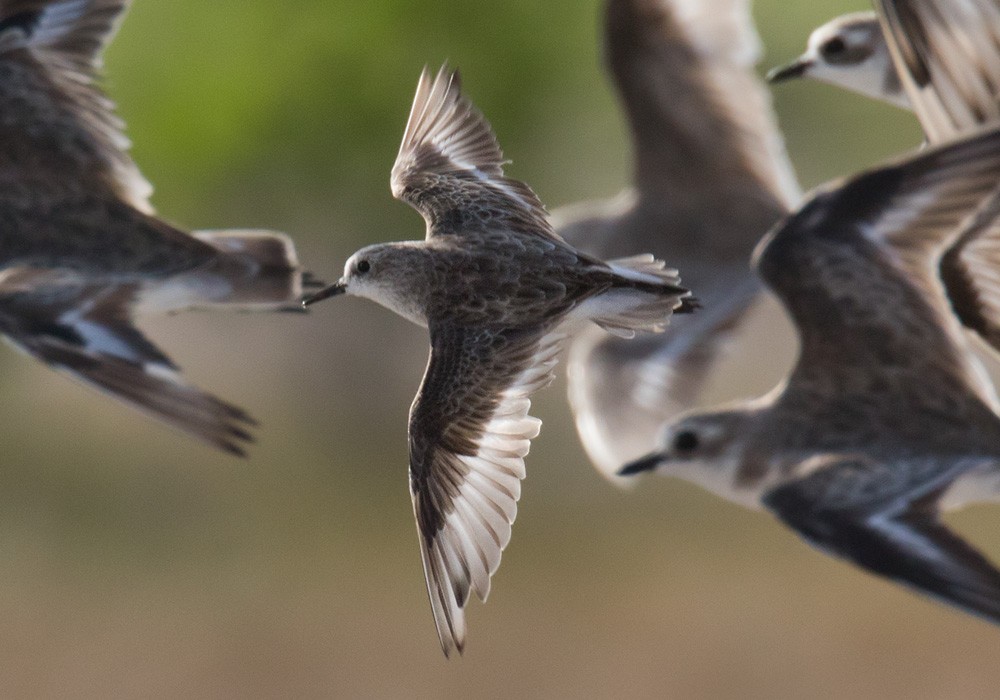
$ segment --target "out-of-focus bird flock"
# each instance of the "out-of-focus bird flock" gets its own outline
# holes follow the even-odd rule
[[[731,502],[770,513],[818,550],[993,624],[1000,624],[1000,570],[941,515],[971,502],[996,500],[1000,482],[1000,403],[987,369],[1000,347],[1000,4],[995,0],[876,0],[874,10],[836,17],[811,33],[801,56],[767,74],[771,84],[809,77],[911,110],[926,138],[882,165],[866,164],[803,196],[758,65],[762,49],[747,0],[605,0],[602,54],[628,127],[632,182],[617,195],[548,210],[529,182],[510,176],[507,155],[526,163],[532,153],[504,153],[488,117],[467,94],[492,76],[424,65],[408,117],[397,105],[402,143],[389,177],[391,194],[421,213],[427,228],[422,241],[356,222],[366,242],[338,273],[309,259],[288,234],[247,227],[189,232],[155,212],[119,117],[101,82],[102,54],[132,4],[126,0],[1,0],[0,5],[0,334],[25,353],[217,449],[251,460],[233,468],[281,470],[280,456],[250,444],[277,428],[254,416],[267,409],[268,362],[254,360],[256,313],[218,322],[227,363],[244,377],[239,397],[217,396],[210,380],[192,381],[168,355],[170,333],[151,340],[135,320],[182,311],[285,313],[287,327],[335,323],[346,338],[381,311],[343,299],[364,297],[427,329],[431,352],[406,424],[409,487],[429,605],[444,656],[490,638],[490,624],[466,622],[467,602],[519,583],[493,580],[506,548],[520,543],[522,480],[554,457],[528,453],[542,426],[530,409],[565,354],[568,401],[583,451],[606,480],[608,505],[593,506],[595,531],[656,486],[646,473],[679,477]],[[798,337],[798,355],[776,387],[754,399],[731,392],[725,405],[706,405],[708,390],[741,334],[752,333],[755,314],[768,291],[779,301]],[[355,347],[346,345],[293,346],[299,382],[349,369],[353,352],[377,356],[387,379],[411,366],[411,346]],[[393,426],[367,420],[362,408],[381,388],[344,379],[338,388],[358,393],[357,414],[331,413],[326,419],[351,426],[364,443],[400,438],[384,464],[367,464],[387,488],[403,479],[404,413]],[[376,608],[357,611],[356,589],[325,592],[355,625],[394,631],[385,638],[430,638],[416,623]],[[276,520],[292,528],[311,491],[300,475],[282,485],[287,501]],[[343,516],[342,541],[387,516],[363,509]],[[695,578],[738,578],[741,562],[719,558]],[[383,573],[387,586],[420,586],[415,569]],[[587,620],[567,617],[561,626],[566,639],[589,638]],[[635,539],[661,557],[665,533],[646,530]],[[157,469],[198,458],[170,456],[174,441],[164,439]],[[714,620],[706,637],[727,637],[731,618]],[[660,633],[681,646],[691,630],[671,626]],[[327,479],[345,478],[334,452]],[[713,590],[707,585],[700,602],[711,611]],[[658,527],[675,529],[666,506]],[[627,600],[628,586],[601,595]],[[268,674],[268,687],[287,692],[280,679]],[[770,624],[780,637],[783,619],[776,611]],[[331,226],[329,245],[345,249]],[[322,402],[302,415],[323,415]]]

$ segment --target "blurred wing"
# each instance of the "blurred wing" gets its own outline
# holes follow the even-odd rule
[[[748,279],[745,284],[722,294],[698,296],[705,306],[694,314],[675,316],[665,334],[641,336],[629,341],[611,337],[597,329],[588,329],[574,337],[570,350],[567,370],[569,395],[579,436],[590,458],[606,477],[613,478],[622,465],[651,452],[658,447],[661,428],[667,420],[693,405],[718,357],[723,351],[735,326],[756,297],[760,285],[755,279]]]
[[[238,455],[244,455],[243,444],[253,439],[245,429],[255,423],[244,411],[184,383],[174,364],[133,325],[128,313],[136,292],[134,286],[53,285],[51,277],[40,279],[29,271],[22,275],[7,275],[0,289],[0,330],[15,346],[52,367],[63,370],[91,385],[175,427],[220,449]]]
[[[392,171],[391,184],[393,195],[414,207],[428,222],[428,235],[473,235],[486,229],[503,226],[519,232],[533,234],[559,240],[551,230],[544,207],[527,184],[504,177],[503,170],[504,159],[495,135],[484,117],[461,92],[459,75],[443,66],[433,80],[426,69],[422,72],[399,154]]]
[[[930,143],[938,143],[983,124],[1000,119],[1000,5],[994,0],[875,0],[891,53],[902,81]]]
[[[774,210],[769,223],[747,235],[759,238],[782,213],[800,199],[800,191],[772,110],[770,94],[754,71],[760,52],[760,42],[753,24],[748,0],[608,0],[605,31],[607,59],[632,127],[636,165],[636,183],[640,190],[666,191],[671,197],[692,196],[693,183],[704,183],[713,195],[726,188],[736,190],[747,206]],[[734,196],[727,189],[721,207]]]
[[[956,243],[941,259],[940,273],[955,313],[964,325],[977,333],[996,351],[1000,353],[1000,194],[996,194],[964,228]]]
[[[122,14],[130,4],[129,0],[0,0],[0,61],[15,62],[33,78],[24,78],[24,90],[43,92],[63,109],[68,108],[77,116],[77,126],[94,141],[108,169],[111,183],[123,198],[140,210],[149,213],[152,209],[148,201],[153,189],[127,154],[131,142],[124,136],[124,123],[114,112],[114,105],[95,84],[101,61],[101,51],[114,34]]]
[[[446,656],[456,647],[461,653],[465,637],[464,608],[472,590],[485,602],[490,589],[490,578],[499,566],[502,551],[509,541],[531,438],[538,434],[541,421],[528,415],[530,394],[550,383],[562,336],[534,331],[432,327],[430,361],[410,416],[410,483],[428,592],[441,644]]]
[[[871,572],[908,586],[1000,625],[1000,572],[979,552],[939,522],[935,493],[924,488],[911,494],[900,494],[874,508],[872,503],[856,509],[836,503],[838,495],[865,493],[865,471],[883,471],[875,477],[882,480],[885,470],[906,472],[911,465],[870,465],[849,461],[828,463],[811,476],[774,489],[763,496],[763,503],[783,521],[810,542],[830,554],[846,559]]]
[[[114,35],[120,17],[130,4],[130,0],[0,0],[0,51],[22,48],[39,49],[56,53],[80,70],[88,73],[101,65],[101,51]]]
[[[961,225],[990,197],[1000,176],[1000,132],[988,132],[947,147],[928,150],[910,160],[861,175],[836,188],[816,195],[767,240],[758,259],[758,271],[768,285],[777,293],[792,316],[802,341],[800,360],[791,382],[826,382],[849,371],[855,378],[880,376],[888,361],[893,362],[893,379],[921,383],[935,382],[969,387],[991,401],[984,380],[965,347],[962,333],[947,303],[938,272],[940,257],[961,231]]]

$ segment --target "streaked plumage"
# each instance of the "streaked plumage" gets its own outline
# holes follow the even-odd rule
[[[127,0],[0,0],[0,205],[0,332],[25,351],[211,444],[233,452],[241,453],[248,420],[244,412],[184,384],[167,358],[135,329],[130,318],[134,308],[165,310],[211,306],[276,309],[295,307],[303,283],[291,241],[282,234],[248,231],[186,233],[154,216],[148,200],[151,189],[127,153],[129,144],[112,104],[96,84],[103,49],[128,5]]]
[[[425,376],[409,415],[410,485],[429,597],[444,654],[464,648],[465,632],[464,608],[472,591],[485,601],[503,550],[509,540],[530,440],[538,434],[541,422],[528,415],[531,393],[548,384],[568,321],[591,321],[620,336],[662,329],[685,295],[676,273],[647,255],[606,263],[574,249],[552,231],[541,202],[527,185],[503,175],[503,156],[488,122],[461,93],[457,74],[442,68],[435,78],[423,71],[391,180],[393,195],[417,209],[427,222],[426,240],[372,245],[349,258],[341,280],[305,302],[345,293],[367,297],[430,330],[431,352]]]
[[[800,358],[787,381],[760,399],[714,411],[692,412],[669,425],[663,436],[663,451],[631,464],[626,473],[654,470],[695,481],[724,497],[753,507],[763,505],[818,548],[1000,624],[1000,571],[939,521],[939,511],[970,495],[962,483],[995,475],[1000,458],[1000,423],[992,387],[983,383],[980,369],[945,296],[938,265],[963,220],[991,200],[1000,172],[1000,131],[990,131],[950,145],[928,149],[913,159],[856,177],[838,187],[819,192],[762,244],[756,268],[792,316],[801,340]]]
[[[904,87],[930,143],[938,143],[984,124],[1000,122],[1000,4],[995,0],[875,0],[885,37]]]
[[[608,0],[605,9],[605,58],[630,126],[633,148],[633,186],[613,200],[580,203],[554,212],[557,230],[574,245],[602,258],[649,252],[675,262],[702,305],[700,313],[677,319],[666,333],[626,343],[592,329],[573,340],[569,358],[569,392],[578,430],[589,456],[604,474],[611,475],[624,463],[654,448],[661,424],[696,401],[705,379],[734,329],[757,298],[759,283],[747,264],[754,245],[800,196],[766,92],[752,69],[760,52],[746,0]]]

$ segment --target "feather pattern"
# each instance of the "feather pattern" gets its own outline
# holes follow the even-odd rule
[[[447,234],[474,235],[488,226],[506,226],[519,231],[562,242],[552,231],[543,206],[533,191],[524,183],[504,176],[504,158],[494,133],[485,118],[461,92],[459,75],[444,65],[433,79],[426,68],[422,72],[398,156],[391,175],[392,195],[416,208],[428,223],[428,236]]]
[[[441,644],[446,655],[454,649],[462,650],[465,638],[464,609],[472,591],[484,602],[490,591],[490,578],[498,568],[502,551],[509,542],[531,439],[537,436],[542,422],[528,415],[531,394],[550,383],[563,335],[536,330],[470,330],[447,326],[431,328],[432,351],[425,377],[410,414],[410,480],[428,592]]]

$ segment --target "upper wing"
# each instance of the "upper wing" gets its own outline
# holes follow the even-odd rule
[[[946,385],[967,387],[989,401],[992,394],[964,344],[963,336],[946,300],[938,273],[939,258],[960,231],[960,226],[992,193],[1000,176],[1000,131],[983,133],[947,147],[928,150],[906,162],[863,174],[836,188],[818,194],[787,221],[763,244],[757,267],[766,283],[775,290],[792,316],[802,341],[799,363],[791,379],[792,384],[842,382],[842,388],[891,381],[909,387]]]
[[[1000,119],[1000,5],[994,0],[876,0],[886,39],[901,79],[930,143],[937,143],[977,126]]]
[[[431,327],[431,358],[410,416],[410,484],[430,601],[442,647],[446,655],[454,648],[462,651],[465,635],[464,609],[472,589],[484,601],[489,593],[490,578],[499,565],[502,550],[509,541],[530,441],[539,431],[540,421],[528,415],[531,393],[550,383],[561,336],[543,335],[539,329],[505,330]]]
[[[58,131],[62,140],[71,137],[80,140],[77,149],[95,151],[107,173],[109,183],[121,197],[142,211],[150,212],[149,198],[152,188],[126,153],[130,143],[123,133],[124,124],[114,112],[114,106],[95,83],[101,63],[101,52],[116,30],[120,18],[130,4],[130,0],[0,0],[0,61],[8,62],[17,69],[4,77],[7,82],[15,82],[21,93],[18,97],[39,110],[52,122],[44,125]],[[67,115],[71,115],[72,124],[66,122]]]
[[[8,51],[17,48],[31,48],[54,52],[81,71],[89,72],[101,65],[101,52],[116,30],[119,19],[130,4],[130,0],[1,0],[0,5],[0,51]]]
[[[134,326],[129,313],[137,290],[132,286],[97,285],[57,279],[55,274],[23,270],[7,272],[0,286],[0,332],[15,345],[38,359],[120,399],[189,434],[230,453],[244,455],[243,445],[253,440],[247,429],[255,423],[242,409],[204,393],[184,382],[174,364]]]
[[[760,56],[760,43],[753,24],[748,0],[608,0],[605,19],[606,56],[631,126],[634,145],[636,187],[675,198],[697,197],[700,191],[710,191],[719,206],[736,206],[743,200],[748,211],[762,207],[774,211],[769,221],[745,234],[755,242],[786,209],[796,203],[801,195],[779,131],[768,91],[753,70]],[[717,196],[723,184],[726,189],[723,197]],[[746,223],[752,229],[755,218]]]
[[[924,593],[1000,624],[1000,572],[979,552],[939,522],[936,501],[938,494],[954,476],[945,469],[938,479],[929,479],[900,492],[897,481],[917,466],[913,463],[888,465],[845,459],[824,464],[812,475],[776,488],[764,495],[763,502],[785,522],[813,544],[833,555],[845,558],[874,573],[913,587]],[[880,492],[880,481],[897,490],[893,497],[868,503],[851,503],[857,496]]]
[[[492,129],[484,117],[461,92],[459,74],[443,66],[433,79],[426,68],[422,72],[398,156],[392,170],[391,185],[393,195],[409,204],[422,214],[428,225],[427,236],[451,234],[470,235],[498,226],[559,240],[550,227],[544,207],[530,188],[522,182],[504,177],[503,171],[504,158]]]

